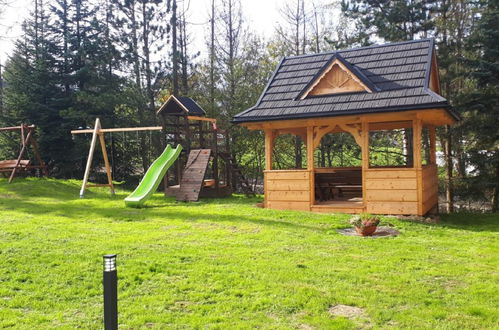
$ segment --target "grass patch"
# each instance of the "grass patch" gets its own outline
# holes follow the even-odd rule
[[[253,205],[261,199],[240,196],[224,199],[206,199],[196,203],[178,203],[157,193],[143,210],[125,208],[123,200],[127,192],[119,190],[113,198],[106,189],[92,189],[84,200],[78,198],[79,180],[17,179],[11,184],[0,178],[0,327],[31,328],[100,328],[102,323],[102,254],[118,253],[120,328],[193,328],[202,327],[225,328],[336,328],[383,327],[406,328],[497,328],[498,233],[498,214],[459,214],[443,217],[441,224],[435,225],[384,219],[402,232],[398,238],[365,239],[339,235],[335,229],[347,227],[348,215],[330,215],[260,209]],[[344,317],[332,315],[328,310],[337,304],[362,308],[362,317]]]

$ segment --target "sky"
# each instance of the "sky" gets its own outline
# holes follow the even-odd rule
[[[273,34],[276,24],[280,20],[279,8],[282,7],[286,0],[241,0],[243,14],[249,27],[259,35],[269,37]],[[15,39],[21,35],[21,22],[28,16],[32,6],[32,0],[10,0],[10,3],[0,18],[0,63],[5,63],[8,56],[12,52]],[[189,2],[189,9],[186,21],[191,24],[190,28],[193,40],[193,49],[205,49],[206,34],[209,33],[208,24],[208,16],[211,0],[186,0],[186,6]]]

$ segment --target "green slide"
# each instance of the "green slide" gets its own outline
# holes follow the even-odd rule
[[[125,198],[125,205],[132,207],[140,207],[157,189],[161,181],[165,175],[169,167],[173,164],[180,154],[183,146],[179,145],[174,149],[169,145],[167,146],[161,155],[152,164],[135,190],[129,196]]]

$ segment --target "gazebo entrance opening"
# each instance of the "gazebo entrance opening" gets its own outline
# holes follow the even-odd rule
[[[351,134],[344,132],[339,132],[335,133],[329,133],[323,136],[319,145],[314,152],[315,165],[314,173],[315,177],[315,197],[316,205],[324,205],[349,202],[355,204],[362,204],[362,150]]]
[[[331,128],[332,132],[324,135],[314,153],[314,171],[315,201],[314,205],[328,206],[364,206],[362,156],[362,141],[357,142],[352,134],[346,132],[342,132],[337,128]],[[369,135],[367,143],[367,154],[366,171],[378,169],[384,172],[392,170],[396,171],[400,169],[414,169],[414,150],[413,146],[414,140],[412,121],[403,121],[401,122],[379,123],[370,123],[369,128]],[[427,128],[422,137],[424,155],[421,155],[423,165],[429,164],[429,148]],[[385,191],[377,191],[378,195],[384,195]]]

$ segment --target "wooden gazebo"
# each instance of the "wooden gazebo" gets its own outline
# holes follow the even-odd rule
[[[438,190],[435,127],[453,124],[459,119],[444,98],[439,95],[440,91],[434,41],[430,39],[425,39],[358,48],[327,53],[288,57],[281,61],[256,105],[236,115],[233,121],[252,130],[261,130],[265,132],[266,168],[264,174],[265,199],[264,206],[268,208],[328,212],[423,215],[436,208],[438,201]],[[361,149],[361,167],[317,167],[313,156],[324,135],[339,132],[351,134]],[[407,130],[409,139],[404,148],[410,156],[407,163],[396,166],[376,166],[370,163],[370,140],[376,131]],[[282,134],[299,135],[305,142],[307,153],[306,168],[279,170],[273,169],[273,151],[275,139]],[[423,129],[428,137],[428,143],[422,146]],[[422,151],[429,156],[423,164]],[[330,195],[324,199],[324,192]]]

